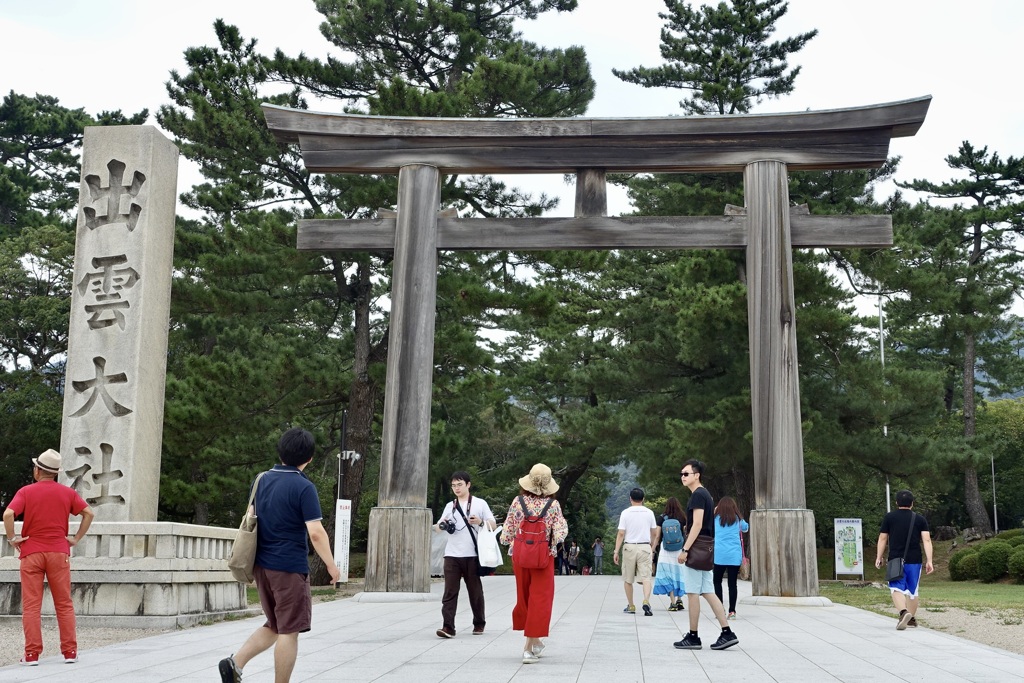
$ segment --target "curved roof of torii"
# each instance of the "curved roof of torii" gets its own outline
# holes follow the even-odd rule
[[[879,167],[887,158],[890,138],[913,136],[924,121],[931,99],[930,95],[914,99],[853,108],[774,114],[641,118],[423,118],[321,113],[263,104],[263,111],[269,128],[281,141],[298,142],[307,168],[311,172],[389,174],[410,163],[437,166],[442,173],[573,173],[588,167],[613,172],[699,172],[740,171],[750,162],[770,159],[784,162],[792,170],[813,170]]]

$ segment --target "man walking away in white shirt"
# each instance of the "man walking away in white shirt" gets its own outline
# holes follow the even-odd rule
[[[649,603],[652,590],[652,561],[653,551],[659,542],[660,530],[653,512],[644,505],[644,491],[640,488],[633,488],[630,492],[631,505],[620,514],[613,558],[615,564],[620,565],[624,583],[627,605],[623,611],[628,614],[635,614],[636,610],[633,599],[633,582],[638,581],[642,583],[644,599],[642,607],[645,616],[654,616]],[[620,549],[622,554],[622,563],[620,564]]]

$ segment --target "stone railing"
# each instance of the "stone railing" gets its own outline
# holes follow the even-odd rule
[[[101,622],[105,625],[153,628],[182,626],[219,619],[231,614],[248,614],[245,586],[234,580],[227,568],[227,557],[236,533],[234,529],[164,522],[95,522],[82,542],[72,549],[72,591],[77,616],[81,623]],[[19,561],[5,537],[0,537],[0,619],[20,614],[20,588]],[[43,613],[53,615],[52,600],[44,598]],[[77,528],[73,523],[69,533],[74,534]]]

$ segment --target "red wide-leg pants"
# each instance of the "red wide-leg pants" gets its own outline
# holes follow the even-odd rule
[[[525,637],[532,638],[548,637],[554,594],[554,558],[545,569],[526,569],[513,564],[517,587],[517,602],[512,614],[513,630],[524,631]]]

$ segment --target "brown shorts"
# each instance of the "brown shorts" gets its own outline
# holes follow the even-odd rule
[[[254,576],[263,610],[267,619],[265,627],[278,634],[300,633],[309,631],[311,627],[312,606],[309,579],[308,575],[296,573],[265,569],[257,565],[254,569]]]

